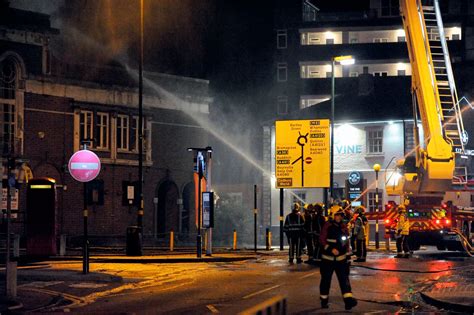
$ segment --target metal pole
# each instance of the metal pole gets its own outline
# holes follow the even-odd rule
[[[254,250],[256,253],[257,249],[257,185],[254,185]]]
[[[375,194],[376,212],[376,222],[375,241],[375,245],[376,249],[379,249],[379,221],[378,217],[379,211],[379,204],[378,185],[378,175],[379,171],[376,170],[375,172],[376,180],[375,184],[376,184],[375,190]]]
[[[88,183],[84,182],[83,187],[83,240],[83,274],[87,274],[89,271],[89,259],[88,238],[88,219],[87,198],[87,184]],[[83,146],[83,150],[87,150],[87,145],[84,141]]]
[[[10,236],[11,228],[11,189],[9,180],[11,175],[11,164],[14,161],[10,156],[7,160],[7,177],[8,181],[7,188],[7,194],[6,198],[7,202],[6,213],[7,218],[6,231],[7,236],[6,237],[6,275],[6,298],[16,298],[17,294],[17,280],[16,261],[14,262],[11,261],[11,234]]]
[[[331,133],[330,144],[330,198],[329,202],[332,203],[334,195],[333,194],[334,169],[334,140],[335,106],[335,72],[334,74],[335,68],[335,61],[333,57],[331,65],[331,128],[330,135]]]
[[[212,185],[212,152],[208,152],[208,158],[206,170],[207,172],[207,191],[211,191]],[[207,237],[206,256],[212,256],[212,227],[207,228]],[[214,203],[214,200],[210,201]]]
[[[280,188],[280,214],[279,218],[280,224],[280,250],[283,250],[284,248],[283,222],[284,218],[284,189],[282,188]]]
[[[144,0],[140,0],[140,36],[139,59],[139,97],[138,108],[139,112],[138,131],[138,149],[139,153],[138,160],[138,174],[139,182],[138,186],[139,194],[139,206],[137,214],[137,225],[139,229],[140,234],[143,223],[144,208],[143,187],[143,64],[144,50],[143,46],[144,38]]]
[[[198,184],[198,220],[197,241],[197,258],[201,258],[202,256],[202,245],[201,226],[201,207],[202,199],[201,201],[202,195],[201,186],[202,176],[202,172],[201,168],[202,168],[201,162],[198,161],[198,171],[199,175]]]
[[[83,226],[84,230],[83,232],[84,236],[83,243],[83,274],[87,274],[89,271],[89,259],[88,238],[88,219],[87,198],[87,183],[83,183],[84,195],[84,199]]]

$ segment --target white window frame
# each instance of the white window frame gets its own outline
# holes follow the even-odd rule
[[[121,115],[120,113],[117,117],[116,132],[117,136],[117,152],[127,152],[131,149],[129,148],[130,142],[130,116],[126,115]],[[121,130],[120,139],[118,133],[119,129]],[[118,145],[121,144],[121,146]],[[126,144],[125,146],[123,145]]]
[[[280,115],[284,115],[288,114],[288,97],[286,96],[278,96],[277,99],[277,114]],[[284,104],[284,111],[280,111],[280,104]]]
[[[97,138],[96,149],[101,150],[109,150],[110,146],[110,117],[108,113],[101,112],[97,112],[97,120],[96,124],[97,128],[97,133],[98,131]]]
[[[301,207],[304,207],[305,203],[306,205],[307,192],[305,191],[296,191],[292,198],[292,204],[297,203],[299,203]],[[304,200],[304,202],[300,200],[300,199]]]
[[[277,49],[286,49],[287,47],[287,30],[285,29],[281,29],[283,30],[277,30]]]
[[[374,77],[386,77],[388,76],[388,72],[386,71],[373,71],[372,74]],[[384,75],[385,74],[387,75]]]
[[[277,66],[277,81],[280,82],[286,82],[288,78],[288,68],[287,63],[278,63]],[[280,77],[280,70],[284,70],[284,78]]]
[[[384,143],[384,138],[383,140],[384,132],[384,128],[382,127],[372,127],[374,128],[370,128],[366,129],[366,154],[369,155],[383,155],[384,153],[383,147]],[[374,142],[376,141],[380,141],[380,144]],[[381,136],[379,136],[378,132],[381,132]],[[374,148],[377,146],[377,149]]]
[[[80,135],[82,130],[83,139],[78,139],[81,141],[87,139],[93,139],[94,137],[94,115],[93,111],[83,110],[80,111],[80,116],[79,120],[80,124],[79,129],[80,127]],[[90,124],[89,121],[89,117],[90,119]],[[93,145],[95,145],[94,142]]]
[[[372,212],[370,213],[376,212],[376,202],[375,198],[376,194],[375,190],[370,190],[368,193],[367,206],[368,204],[368,212]],[[381,213],[384,202],[383,204],[383,191],[384,190],[380,189],[378,191],[379,198],[378,203],[378,209]]]

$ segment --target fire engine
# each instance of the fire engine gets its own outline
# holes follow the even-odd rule
[[[457,93],[438,0],[425,1],[417,0],[400,0],[400,8],[412,71],[412,84],[415,149],[397,162],[395,169],[386,172],[386,187],[388,195],[400,197],[400,202],[406,206],[410,224],[411,249],[416,250],[422,245],[435,245],[439,249],[457,249],[464,248],[469,254],[472,249],[471,245],[474,238],[474,212],[472,208],[455,205],[454,200],[446,200],[446,191],[453,191],[453,183],[464,184],[468,181],[466,167],[461,164],[468,138],[463,124],[462,115]],[[396,205],[393,201],[385,206],[384,219],[387,236],[392,231],[397,218]],[[423,132],[420,137],[419,122]]]

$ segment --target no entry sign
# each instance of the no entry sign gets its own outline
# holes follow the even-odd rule
[[[80,182],[87,182],[91,181],[97,177],[100,171],[101,167],[100,159],[94,152],[87,150],[80,150],[73,154],[69,161],[68,168],[71,175],[74,179]]]

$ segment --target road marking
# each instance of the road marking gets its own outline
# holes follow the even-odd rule
[[[219,313],[219,311],[212,305],[207,305],[206,307],[213,313]]]
[[[318,273],[320,272],[318,271],[316,271],[305,275],[299,278],[302,279],[308,278],[310,277],[317,274]]]
[[[243,297],[243,299],[246,299],[256,296],[274,289],[279,287],[282,285],[276,285],[271,287],[255,292],[250,294]]]

